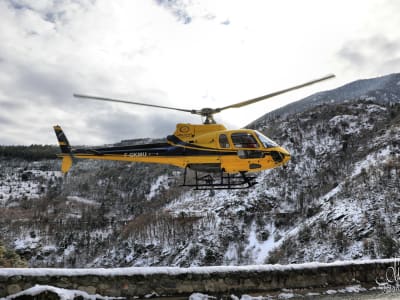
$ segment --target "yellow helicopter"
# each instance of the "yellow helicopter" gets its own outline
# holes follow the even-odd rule
[[[72,149],[63,131],[59,125],[53,126],[61,149],[62,164],[61,169],[64,174],[68,172],[72,165],[74,159],[89,159],[136,162],[166,164],[184,168],[183,186],[189,186],[195,189],[237,189],[253,187],[256,183],[256,176],[247,173],[254,173],[284,165],[290,160],[290,153],[285,149],[258,131],[249,129],[227,130],[223,124],[216,124],[213,115],[227,109],[238,108],[248,105],[334,77],[333,73],[318,79],[259,97],[220,108],[205,108],[198,110],[184,109],[137,102],[78,94],[73,97],[138,105],[187,112],[205,117],[204,124],[187,124],[181,123],[177,124],[175,132],[167,137],[165,143],[157,143],[137,145]],[[193,170],[195,174],[188,180],[187,169]]]

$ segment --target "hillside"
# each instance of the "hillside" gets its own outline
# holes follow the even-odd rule
[[[400,87],[400,74],[391,74],[385,76],[369,79],[363,79],[352,82],[333,90],[320,92],[309,96],[303,99],[289,104],[273,111],[261,117],[253,122],[250,126],[251,127],[258,123],[277,116],[296,114],[319,105],[323,105],[328,103],[333,104],[339,104],[354,100],[365,100],[372,99],[382,104],[394,102],[400,103],[399,89]]]
[[[233,265],[272,263],[297,263],[313,261],[328,262],[340,259],[388,258],[398,255],[400,230],[396,226],[400,220],[400,74],[352,83],[338,89],[317,94],[296,103],[302,109],[282,108],[259,119],[249,126],[258,129],[291,151],[292,159],[287,169],[275,169],[259,174],[259,184],[249,190],[231,191],[193,191],[179,187],[182,170],[166,166],[122,163],[85,161],[77,163],[67,177],[62,177],[59,171],[60,162],[46,157],[34,161],[19,157],[4,157],[0,159],[0,240],[28,260],[31,266],[92,267],[169,265],[174,266]]]

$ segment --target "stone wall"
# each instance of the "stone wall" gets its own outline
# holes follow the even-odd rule
[[[279,265],[269,265],[230,267],[225,266],[217,267],[176,268],[172,267],[137,268],[91,269],[0,269],[0,298],[29,288],[37,284],[54,286],[62,288],[82,290],[92,294],[100,294],[104,296],[122,296],[132,299],[136,296],[142,297],[151,294],[162,296],[183,296],[198,292],[213,295],[221,295],[258,293],[265,296],[270,292],[278,291],[283,288],[290,289],[314,289],[321,288],[325,289],[360,284],[365,287],[377,286],[376,279],[386,283],[387,272],[397,267],[395,260],[373,260],[371,261],[359,261],[327,263],[313,263],[283,266]]]

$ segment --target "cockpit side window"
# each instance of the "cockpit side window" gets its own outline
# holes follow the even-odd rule
[[[226,135],[224,134],[220,134],[219,139],[219,144],[221,148],[230,148],[230,144]]]
[[[235,147],[238,148],[259,148],[259,146],[256,140],[251,134],[247,133],[232,133],[231,136],[232,141]]]

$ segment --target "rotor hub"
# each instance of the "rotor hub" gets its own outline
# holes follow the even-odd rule
[[[199,110],[192,110],[191,112],[192,114],[196,114],[206,118],[204,122],[204,124],[216,124],[216,122],[213,116],[216,113],[220,112],[222,110],[219,108],[214,109],[212,108],[203,108]]]

